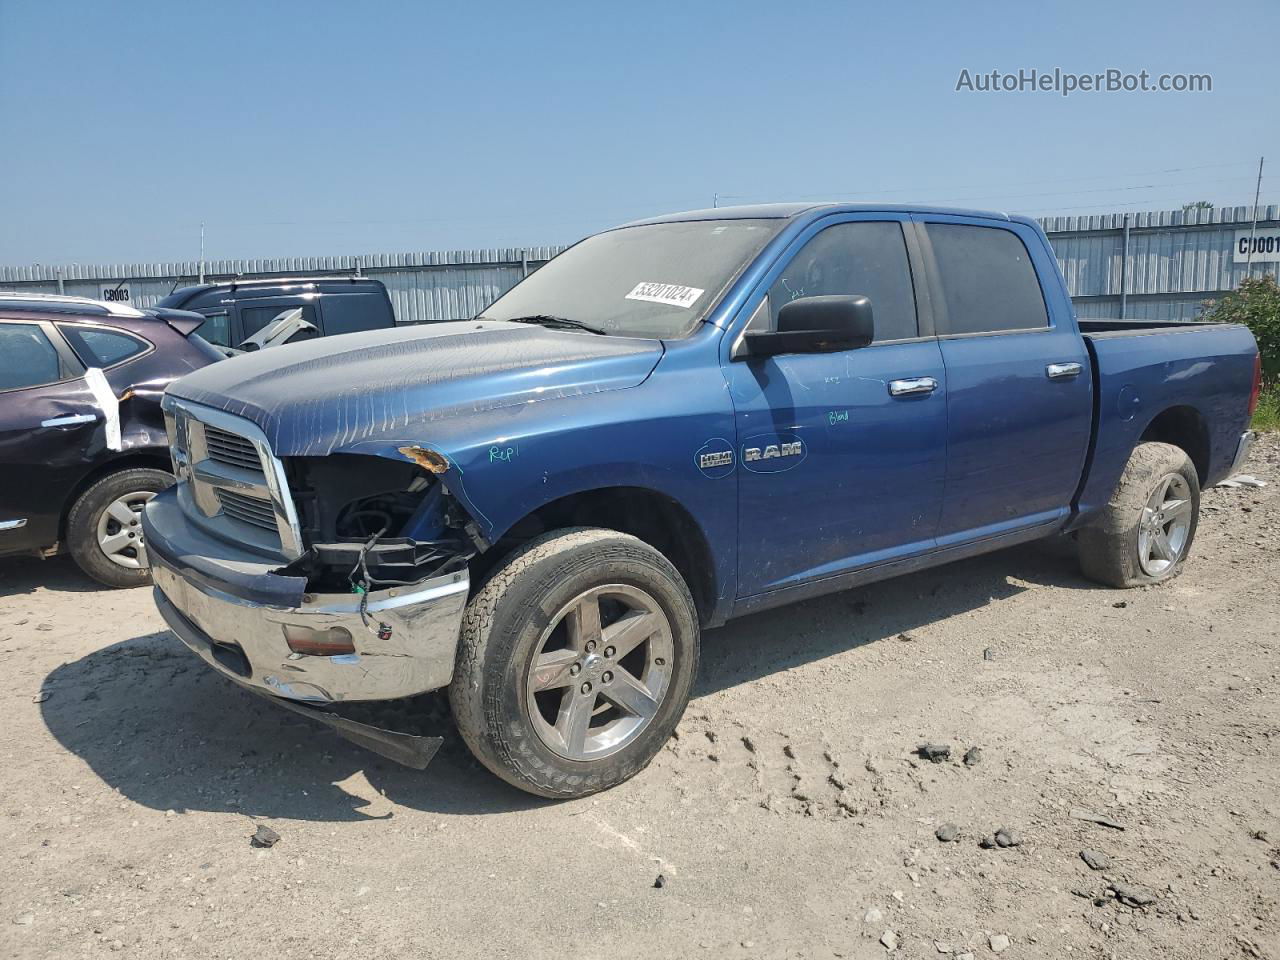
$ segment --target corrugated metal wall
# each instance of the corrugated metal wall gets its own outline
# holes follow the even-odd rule
[[[529,248],[465,250],[427,253],[383,254],[354,257],[318,257],[263,260],[223,260],[206,263],[205,279],[224,280],[240,277],[350,275],[357,272],[385,283],[398,319],[402,322],[471,318],[526,275],[564,248],[542,246]],[[190,262],[49,267],[0,267],[0,289],[94,297],[101,297],[103,287],[127,280],[133,306],[152,306],[178,286],[195,283],[199,275],[199,263]]]
[[[1195,319],[1204,301],[1234,289],[1247,274],[1278,273],[1278,262],[1255,260],[1252,266],[1234,262],[1233,249],[1237,230],[1249,230],[1253,219],[1252,207],[1075,217],[1042,218],[1080,317],[1107,318],[1120,317],[1123,284],[1124,314],[1127,318],[1172,321]],[[1280,205],[1258,207],[1258,230],[1280,228]],[[1128,229],[1128,257],[1124,257],[1126,225]]]
[[[1254,215],[1251,206],[1202,210],[1042,218],[1080,316],[1098,318],[1122,316],[1137,319],[1194,320],[1203,302],[1235,288],[1249,269],[1232,261],[1236,230],[1248,229]],[[355,256],[213,261],[206,265],[206,278],[227,279],[240,276],[351,274],[357,271],[386,283],[400,322],[470,318],[564,247],[537,247]],[[103,285],[128,280],[133,305],[152,306],[175,286],[195,282],[200,265],[189,262],[55,267],[0,267],[0,288],[99,297]],[[1280,228],[1280,205],[1258,207],[1258,229]],[[1251,273],[1278,272],[1276,261],[1254,261]]]

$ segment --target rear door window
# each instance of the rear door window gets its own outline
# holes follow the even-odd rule
[[[385,289],[371,285],[363,288],[358,287],[351,292],[336,292],[323,295],[320,312],[324,335],[328,336],[352,332],[393,327],[396,321]]]
[[[59,324],[59,329],[85,365],[91,367],[107,368],[125,361],[146,351],[151,346],[147,341],[121,331],[96,328],[72,324]]]
[[[991,333],[1048,328],[1049,319],[1038,277],[1025,244],[1016,233],[1003,228],[956,224],[928,223],[926,228],[937,268],[946,314],[938,332],[943,335]]]
[[[61,361],[57,350],[39,325],[31,323],[0,322],[0,391],[34,387],[54,383],[70,375]]]
[[[908,256],[901,226],[896,222],[857,221],[832,225],[813,236],[792,259],[769,291],[770,329],[776,329],[778,312],[790,301],[804,297],[836,295],[861,295],[869,298],[872,305],[876,342],[918,337],[916,307]]]
[[[230,319],[228,314],[224,312],[210,314],[206,314],[206,321],[198,327],[196,333],[206,342],[223,346],[231,346],[230,342],[231,338]]]
[[[251,337],[275,320],[295,310],[301,310],[303,320],[319,328],[314,305],[308,304],[295,304],[254,307],[240,307],[240,315],[244,338]]]

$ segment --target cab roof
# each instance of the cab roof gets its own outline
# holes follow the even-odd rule
[[[719,207],[673,213],[634,221],[623,225],[627,227],[660,223],[697,221],[702,220],[767,219],[793,219],[807,215],[811,217],[833,213],[881,213],[936,214],[973,217],[1009,221],[1016,219],[1003,212],[977,210],[918,204],[811,202],[807,203],[776,203]]]

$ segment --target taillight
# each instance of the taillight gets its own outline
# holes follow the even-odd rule
[[[1253,380],[1248,407],[1248,417],[1252,417],[1258,405],[1260,396],[1261,386],[1261,358],[1259,352],[1255,357]]]

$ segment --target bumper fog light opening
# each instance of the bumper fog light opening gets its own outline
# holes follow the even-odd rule
[[[345,628],[338,626],[319,629],[295,624],[283,624],[282,629],[287,644],[291,651],[297,654],[313,656],[331,656],[355,653],[355,649],[351,633]]]

